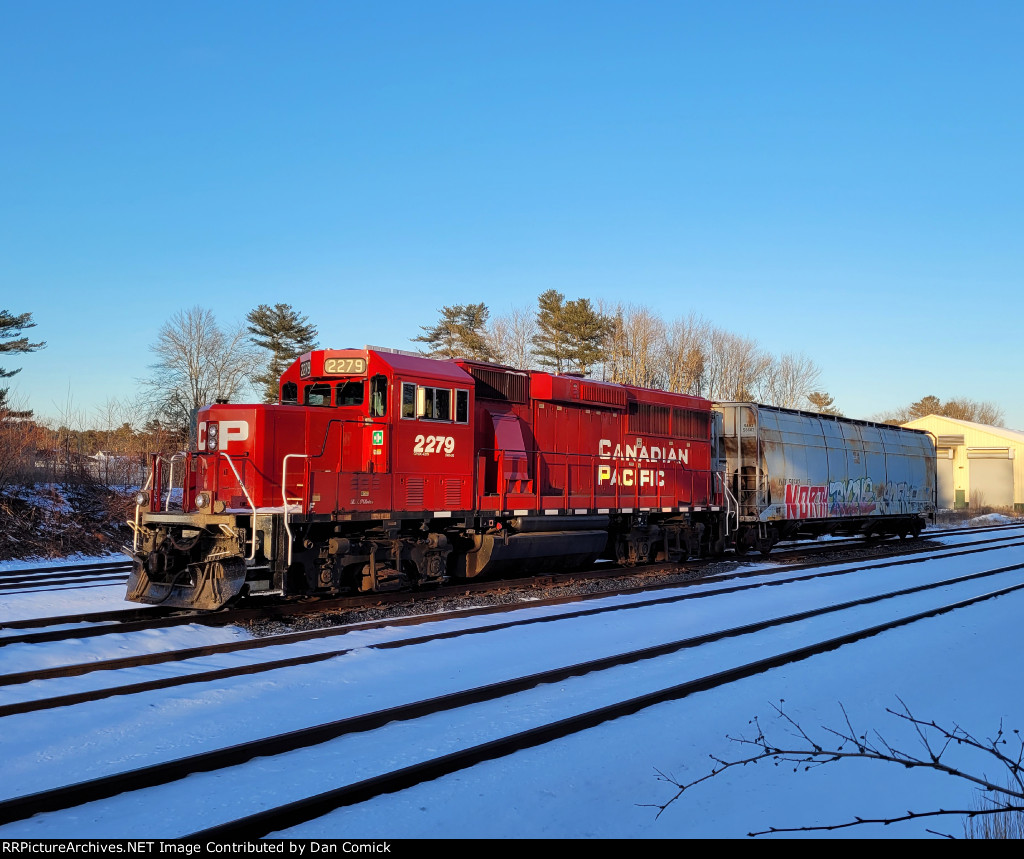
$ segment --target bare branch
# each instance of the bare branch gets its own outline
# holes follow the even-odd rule
[[[674,786],[677,790],[667,801],[649,806],[658,809],[657,818],[688,790],[729,770],[768,761],[774,766],[792,765],[794,773],[850,759],[861,759],[896,764],[904,768],[930,770],[960,779],[984,793],[986,799],[981,806],[969,809],[936,809],[921,811],[908,810],[891,816],[870,818],[855,816],[852,820],[831,824],[772,828],[748,833],[753,836],[779,833],[840,830],[865,824],[890,824],[925,818],[957,815],[969,820],[991,816],[1024,814],[1024,745],[1017,730],[1013,730],[1016,746],[1011,755],[1003,749],[1008,743],[1001,721],[994,737],[981,741],[957,724],[946,726],[916,717],[904,700],[898,698],[900,709],[887,708],[886,712],[909,725],[924,750],[923,754],[913,754],[890,742],[876,730],[872,732],[875,739],[855,730],[846,709],[840,701],[844,727],[819,726],[821,731],[838,743],[836,749],[815,737],[779,705],[769,704],[797,743],[776,743],[769,739],[756,715],[749,723],[757,730],[754,737],[727,735],[727,739],[744,747],[753,746],[757,753],[734,759],[724,759],[712,756],[712,770],[702,777],[686,782],[680,782],[660,770],[656,771],[658,779]],[[974,772],[943,759],[951,748],[973,750],[986,756],[985,760],[995,761],[1006,774],[1007,782],[1001,785],[983,773]],[[1018,823],[1005,828],[1017,832]]]

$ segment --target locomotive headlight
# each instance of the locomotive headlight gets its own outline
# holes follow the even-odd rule
[[[216,451],[218,448],[218,425],[216,422],[212,422],[207,426],[206,437],[206,446],[209,451]]]
[[[148,492],[142,491],[138,491],[135,496],[135,502],[137,506],[142,507],[148,507],[149,503],[149,496]]]
[[[199,492],[195,498],[195,506],[200,509],[205,509],[211,505],[211,497],[209,492]]]

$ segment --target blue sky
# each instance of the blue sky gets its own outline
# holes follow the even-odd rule
[[[24,370],[11,383],[41,418],[131,395],[153,361],[149,348],[161,324],[180,308],[207,306],[227,325],[260,303],[288,302],[316,322],[324,346],[388,345],[403,349],[448,304],[485,301],[495,316],[533,303],[542,291],[646,305],[669,320],[693,311],[776,352],[803,351],[822,367],[822,383],[848,415],[863,418],[932,394],[997,402],[1011,427],[1024,428],[1019,359],[1024,261],[1024,5],[1019,2],[530,2],[108,2],[0,2],[0,308],[33,314],[46,350],[1,362]]]

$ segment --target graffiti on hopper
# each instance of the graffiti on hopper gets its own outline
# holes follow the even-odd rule
[[[827,485],[812,486],[787,484],[785,488],[786,518],[818,518],[864,514],[886,515],[912,512],[910,501],[917,496],[917,490],[904,482],[875,483],[868,477],[831,482]]]

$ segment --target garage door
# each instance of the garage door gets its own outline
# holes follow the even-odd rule
[[[954,475],[952,455],[952,450],[940,448],[937,451],[937,469],[936,473],[937,487],[937,506],[941,509],[954,509]]]
[[[1013,461],[1010,457],[1010,451],[1005,449],[967,449],[969,473],[970,499],[971,507],[981,506],[994,507],[1013,507]]]

